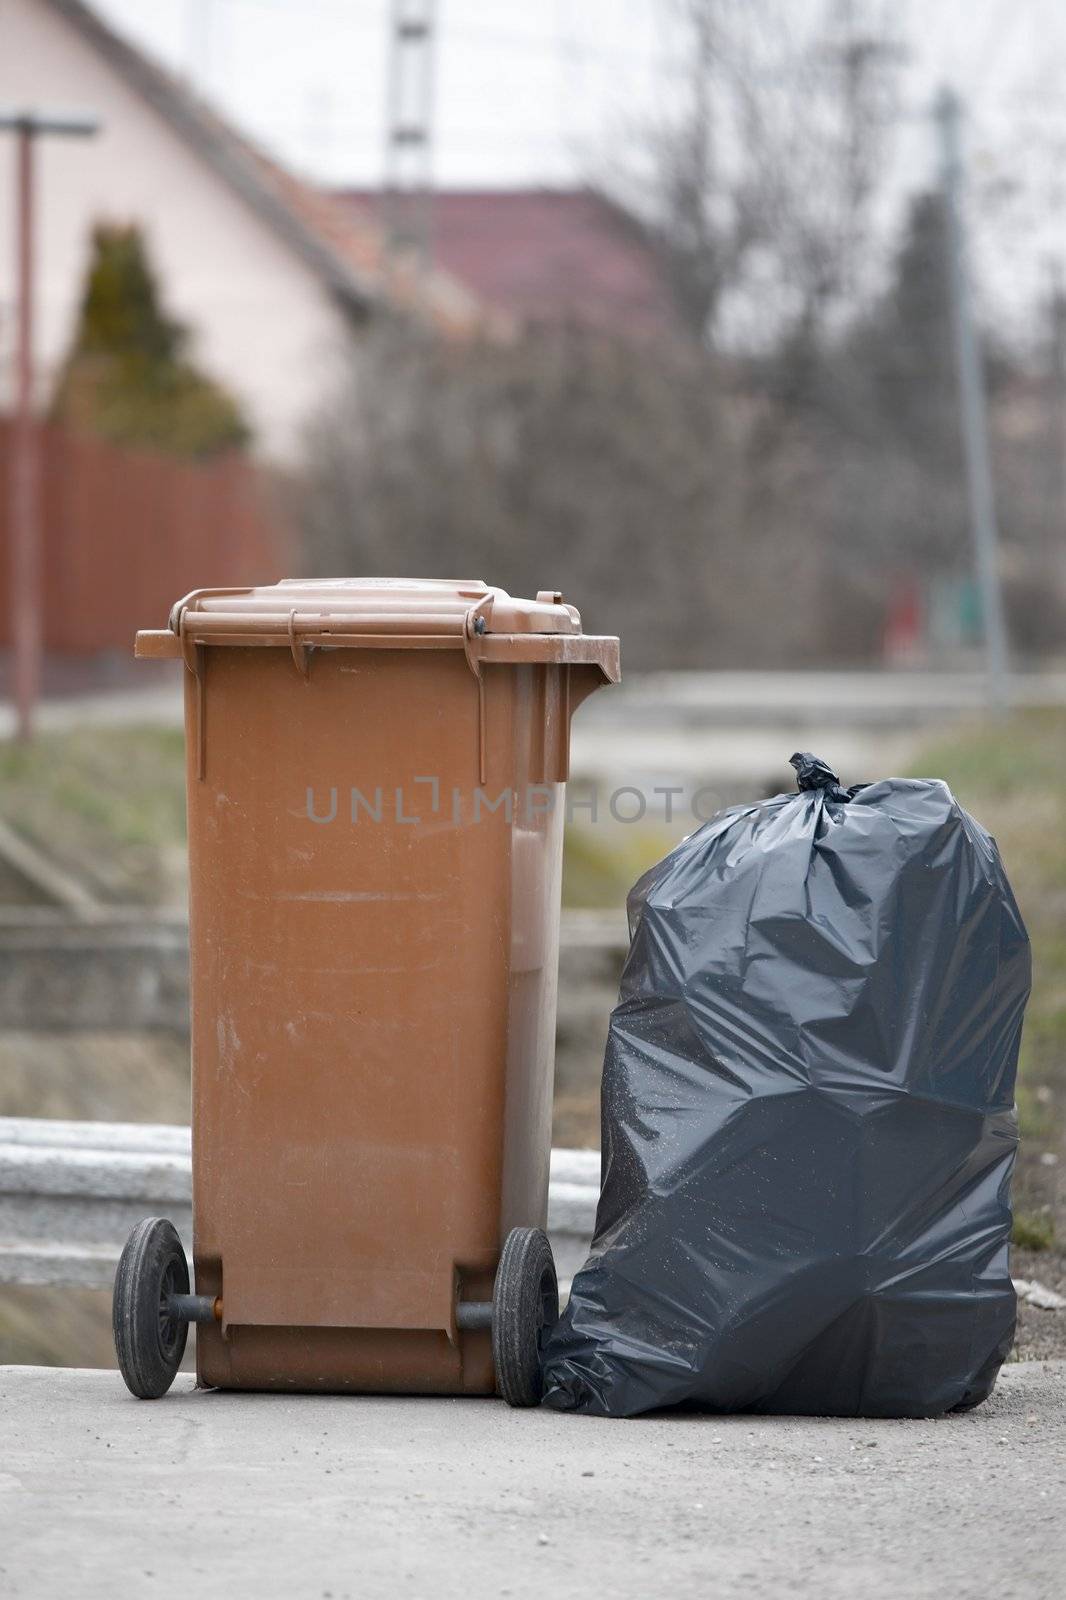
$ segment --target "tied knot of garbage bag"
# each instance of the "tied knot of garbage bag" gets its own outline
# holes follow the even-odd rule
[[[845,803],[853,799],[866,785],[859,784],[849,789],[841,788],[837,774],[823,760],[810,752],[796,752],[790,758],[790,763],[797,772],[797,787],[800,792],[821,792],[827,800]]]
[[[805,791],[821,789],[839,788],[839,779],[837,774],[820,758],[810,752],[796,752],[790,758],[790,765],[796,770],[798,790]]]

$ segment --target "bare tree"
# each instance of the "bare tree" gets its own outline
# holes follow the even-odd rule
[[[896,70],[901,59],[888,6],[852,0],[826,0],[813,23],[798,32],[781,0],[669,0],[680,23],[684,58],[675,114],[649,135],[650,171],[644,179],[616,172],[617,185],[643,208],[659,241],[680,309],[693,336],[714,343],[736,343],[737,324],[756,328],[758,341],[818,326],[858,287],[893,109]]]
[[[769,663],[787,661],[807,636],[827,595],[820,555],[804,538],[794,510],[817,485],[817,474],[801,450],[781,467],[788,494],[772,506],[745,507],[744,456],[752,406],[704,350],[657,350],[570,329],[539,333],[512,345],[459,346],[410,339],[401,330],[380,326],[353,362],[345,389],[322,413],[308,437],[309,464],[299,501],[309,570],[379,574],[447,573],[488,579],[522,593],[555,586],[581,606],[588,626],[624,633],[629,666],[698,666],[762,657]]]
[[[899,60],[890,6],[869,0],[823,0],[812,25],[796,30],[788,0],[669,0],[687,41],[677,114],[648,144],[655,180],[643,195],[690,338],[639,345],[574,328],[538,329],[510,344],[449,345],[380,323],[353,360],[344,390],[315,423],[300,503],[309,569],[483,577],[522,593],[557,586],[582,607],[587,625],[623,633],[628,667],[815,664],[875,662],[892,588],[955,581],[969,569],[937,198],[919,195],[908,210],[896,259],[878,276],[877,210]],[[992,415],[1004,479],[1018,490],[1003,530],[1019,605],[1035,618],[1034,593],[1047,597],[1032,643],[1053,638],[1063,609],[1036,554],[1032,467],[1047,435],[1017,437],[1025,390],[1016,380]],[[641,190],[633,170],[615,188]]]

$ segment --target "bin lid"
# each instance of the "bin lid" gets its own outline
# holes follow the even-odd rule
[[[310,649],[355,647],[465,649],[472,662],[536,661],[598,665],[607,681],[619,680],[618,639],[584,635],[579,612],[556,591],[541,590],[534,600],[520,599],[479,580],[355,578],[327,580],[286,580],[270,586],[196,590],[173,606],[168,629],[137,633],[138,656],[175,656],[195,645],[287,645],[296,653]]]
[[[273,617],[287,632],[288,620],[294,610],[301,619],[317,618],[324,626],[371,626],[406,632],[446,631],[459,625],[473,606],[484,619],[486,632],[581,633],[581,620],[576,608],[563,604],[561,594],[542,590],[534,601],[513,598],[500,588],[491,587],[480,581],[367,578],[326,580],[285,580],[273,585],[237,590],[200,590],[180,601],[172,610],[169,626],[178,632],[183,609],[187,615],[187,624],[195,627],[194,614],[225,615],[255,628],[267,626]]]

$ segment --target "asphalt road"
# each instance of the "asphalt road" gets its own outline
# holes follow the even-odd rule
[[[884,1422],[672,1415],[621,1423],[509,1411],[496,1401],[196,1394],[184,1375],[164,1402],[130,1400],[113,1372],[0,1368],[0,1595],[15,1597],[253,1597],[425,1597],[634,1597],[734,1596],[793,1599],[1061,1600],[1066,1569],[1066,1363],[1009,1366],[991,1403],[971,1414],[938,1421]]]

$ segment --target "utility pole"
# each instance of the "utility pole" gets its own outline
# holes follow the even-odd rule
[[[1049,360],[1050,410],[1049,425],[1049,455],[1052,466],[1048,495],[1050,512],[1049,521],[1055,546],[1061,552],[1063,519],[1066,512],[1066,290],[1061,259],[1054,259],[1048,263]]]
[[[42,569],[39,488],[39,450],[33,399],[33,336],[35,143],[43,135],[88,136],[98,131],[95,118],[0,108],[0,129],[15,133],[16,173],[16,253],[17,317],[13,419],[9,456],[11,631],[14,697],[19,739],[30,738],[39,691],[42,648]]]
[[[989,697],[993,707],[1004,708],[1008,689],[1008,655],[998,551],[998,537],[989,449],[985,383],[973,311],[971,287],[967,268],[965,228],[962,209],[963,169],[960,126],[963,107],[956,92],[945,85],[937,98],[934,111],[940,144],[942,189],[947,225],[948,272],[959,390],[960,416],[975,563],[981,601]]]
[[[393,0],[391,6],[383,212],[383,223],[394,253],[411,258],[421,281],[432,265],[433,248],[432,209],[433,167],[432,157],[435,84],[436,26],[437,0]]]

